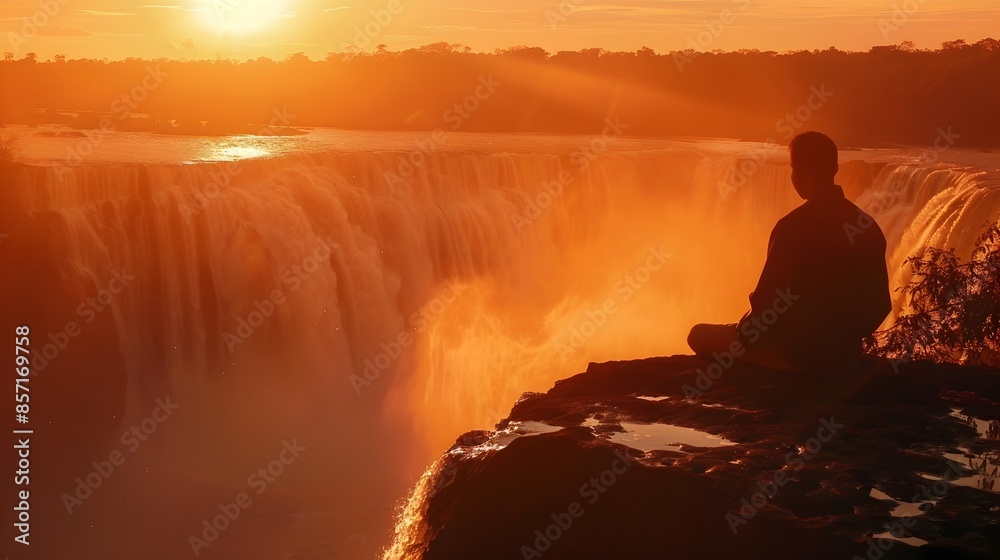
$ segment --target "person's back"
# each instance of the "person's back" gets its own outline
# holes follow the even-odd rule
[[[853,367],[861,355],[861,339],[876,329],[891,309],[885,260],[886,243],[883,233],[872,218],[844,197],[843,190],[833,182],[837,171],[837,148],[831,139],[819,133],[809,132],[797,136],[790,145],[795,190],[807,201],[779,221],[772,232],[766,262],[757,286],[750,297],[751,309],[735,327],[734,338],[746,349],[744,359],[783,369],[806,371],[835,371]],[[688,341],[697,354],[720,351],[729,340],[731,325],[696,325]]]
[[[757,328],[751,320],[773,306],[778,291],[787,292],[790,303],[766,331],[761,330],[758,343],[772,348],[784,356],[795,369],[837,369],[850,366],[860,354],[862,338],[876,329],[890,310],[885,257],[886,241],[879,227],[859,208],[845,198],[841,189],[837,186],[835,190],[809,200],[778,222],[774,229],[767,263],[757,287],[751,297],[751,312],[740,326],[741,340],[748,346]],[[858,222],[871,225],[858,232]]]

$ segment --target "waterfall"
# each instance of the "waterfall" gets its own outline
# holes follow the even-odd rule
[[[83,295],[108,285],[116,272],[132,280],[109,304],[128,374],[127,420],[140,418],[157,396],[179,394],[210,402],[219,425],[232,426],[228,413],[274,427],[264,416],[299,417],[305,426],[323,412],[332,446],[356,444],[379,426],[391,426],[393,441],[367,442],[385,457],[402,457],[400,470],[411,477],[464,430],[491,427],[523,390],[546,390],[555,380],[583,370],[588,362],[687,352],[684,335],[695,321],[734,321],[743,313],[765,256],[767,236],[776,219],[796,205],[783,150],[773,150],[756,158],[692,146],[667,149],[612,150],[598,155],[443,151],[426,155],[416,166],[406,152],[329,152],[226,163],[172,164],[94,164],[70,168],[21,166],[11,186],[19,212],[45,224],[71,292]],[[902,260],[926,246],[969,248],[988,220],[1000,217],[1000,197],[979,172],[950,166],[866,161],[856,156],[842,164],[840,180],[849,196],[876,218],[890,242],[887,258],[894,287],[906,281]]]
[[[888,242],[888,258],[891,287],[895,290],[909,283],[911,275],[904,263],[908,257],[921,254],[928,247],[947,249],[954,248],[959,256],[965,259],[969,257],[977,239],[984,231],[987,224],[1000,219],[1000,190],[992,185],[987,172],[908,165],[885,167],[879,174],[874,188],[867,191],[858,199],[857,204],[868,211],[882,227]],[[902,302],[897,302],[891,320],[903,309]]]
[[[412,392],[448,392],[449,376],[471,376],[499,389],[512,374],[503,367],[532,365],[558,370],[526,386],[538,389],[598,357],[636,357],[645,353],[683,352],[683,328],[694,319],[720,320],[740,314],[763,258],[767,235],[776,218],[797,204],[785,164],[775,153],[749,167],[741,156],[677,149],[607,153],[586,162],[567,155],[493,154],[433,154],[408,177],[387,180],[386,171],[405,169],[406,153],[327,153],[218,164],[180,165],[94,165],[65,170],[52,167],[28,167],[17,185],[25,212],[48,214],[65,262],[100,286],[118,269],[137,278],[113,305],[134,400],[177,386],[197,386],[233,367],[233,356],[249,361],[291,354],[323,364],[325,382],[346,395],[371,392],[400,404],[389,388],[412,379],[385,380],[409,360],[426,373]],[[1000,207],[997,190],[981,186],[978,173],[937,166],[871,164],[857,160],[845,163],[840,178],[848,193],[879,222],[889,242],[888,260],[895,287],[906,281],[903,259],[927,246],[968,248]],[[614,286],[649,249],[662,247],[671,259],[637,294],[668,309],[621,310],[639,325],[616,321],[569,360],[554,359],[538,349],[555,343],[566,320],[586,321],[584,313],[614,294]],[[402,358],[372,380],[356,377],[406,329],[419,330]],[[482,363],[496,378],[444,367],[479,337],[497,345],[465,350],[493,356]],[[266,307],[276,289],[285,301],[244,341],[237,331],[260,306]],[[450,285],[460,286],[458,296],[435,314],[425,307]],[[500,400],[461,419],[481,423],[510,400]],[[467,370],[477,359],[465,355],[455,365]],[[646,331],[646,316],[658,316],[656,330]],[[698,292],[708,279],[719,293]],[[505,387],[505,399],[527,387]],[[312,271],[298,270],[315,260],[323,262]],[[418,327],[407,319],[422,310]]]

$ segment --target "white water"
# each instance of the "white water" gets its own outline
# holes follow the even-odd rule
[[[161,445],[180,472],[237,478],[279,448],[282,437],[299,437],[317,450],[290,485],[304,494],[321,485],[334,496],[354,491],[353,509],[369,495],[389,509],[421,471],[464,430],[493,427],[523,390],[545,391],[555,380],[583,370],[588,362],[687,352],[683,338],[694,321],[733,321],[741,315],[764,258],[767,235],[775,220],[796,205],[783,150],[730,141],[617,140],[595,154],[591,138],[455,135],[433,151],[404,183],[390,187],[385,176],[424,136],[318,131],[300,139],[193,139],[125,134],[108,136],[86,162],[66,168],[61,154],[80,140],[23,138],[24,159],[34,164],[18,181],[24,212],[54,220],[53,234],[65,251],[66,265],[104,286],[112,271],[123,269],[138,279],[112,303],[129,375],[129,418],[142,418],[155,397],[171,394],[194,411]],[[839,181],[851,197],[875,216],[890,242],[889,265],[895,286],[906,280],[901,261],[929,244],[967,252],[987,221],[1000,218],[996,157],[953,151],[942,165],[922,163],[916,151],[844,151]],[[242,344],[226,337],[277,289],[285,300]],[[275,157],[239,161],[227,169],[225,154],[270,154]],[[204,436],[197,460],[187,459],[193,430]],[[385,545],[390,527],[378,526],[363,538]],[[326,527],[324,539],[348,541],[356,536]],[[293,268],[312,265],[320,266],[289,281]],[[364,378],[367,364],[379,364],[380,373]],[[722,197],[719,182],[739,187]],[[748,158],[759,163],[741,180]],[[322,259],[324,239],[333,250]]]

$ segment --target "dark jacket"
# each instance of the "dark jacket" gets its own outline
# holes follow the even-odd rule
[[[776,351],[797,368],[803,370],[836,370],[856,364],[861,352],[861,339],[878,328],[891,309],[885,254],[886,240],[880,228],[870,216],[844,197],[843,190],[836,186],[820,195],[810,199],[778,221],[771,234],[766,262],[755,290],[750,296],[751,311],[738,324],[739,339],[746,345],[763,344]]]

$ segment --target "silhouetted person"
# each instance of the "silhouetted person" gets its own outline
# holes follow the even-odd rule
[[[728,352],[738,358],[777,369],[793,371],[841,371],[855,367],[861,355],[861,341],[878,327],[891,309],[885,258],[886,239],[874,220],[846,198],[834,179],[839,169],[837,147],[829,137],[817,132],[805,132],[795,137],[789,146],[794,189],[806,201],[777,222],[770,237],[766,262],[757,285],[750,297],[751,310],[736,324],[719,325],[699,324],[692,328],[687,341],[696,354],[703,356]]]

